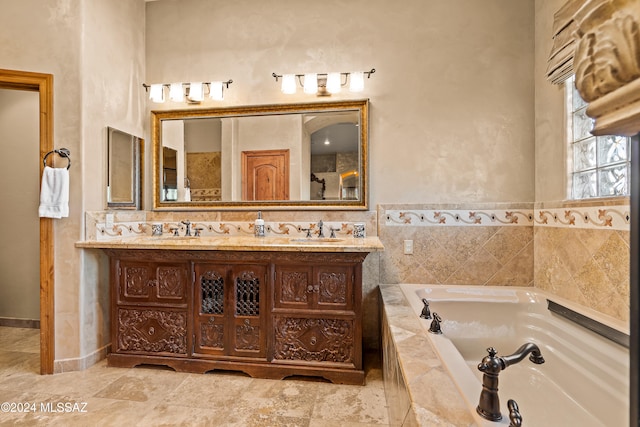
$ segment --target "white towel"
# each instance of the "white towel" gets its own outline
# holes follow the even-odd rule
[[[53,168],[45,166],[42,178],[39,211],[39,217],[57,218],[68,217],[69,213],[68,200],[69,202],[69,171],[65,168]]]

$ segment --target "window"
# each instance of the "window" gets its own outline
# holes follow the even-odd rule
[[[586,114],[587,103],[580,96],[575,87],[574,78],[572,77],[565,82],[566,105],[569,112],[567,129],[569,142],[568,161],[571,180],[570,199],[583,199],[599,197],[606,197],[625,196],[629,195],[630,175],[630,138],[621,136],[600,136],[596,137],[590,134],[594,122]]]

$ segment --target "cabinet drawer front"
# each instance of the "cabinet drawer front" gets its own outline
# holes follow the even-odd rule
[[[188,265],[184,263],[152,263],[125,261],[121,261],[118,269],[119,287],[118,297],[120,303],[166,303],[174,305],[186,305],[188,292]]]
[[[355,319],[347,318],[304,318],[277,316],[274,319],[275,338],[274,359],[279,360],[297,360],[309,362],[326,362],[350,364],[354,364],[354,350],[356,331]]]
[[[151,308],[118,308],[117,333],[117,352],[154,353],[166,353],[174,355],[187,355],[187,311],[174,311]]]

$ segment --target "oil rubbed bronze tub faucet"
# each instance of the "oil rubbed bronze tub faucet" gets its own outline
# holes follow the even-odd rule
[[[484,418],[491,421],[498,421],[502,419],[498,391],[498,376],[500,372],[508,367],[521,361],[530,354],[529,358],[534,364],[540,364],[545,362],[537,345],[533,343],[526,343],[516,350],[516,352],[510,355],[502,357],[496,357],[497,352],[493,347],[487,348],[488,356],[484,357],[478,366],[478,370],[483,372],[482,390],[476,411]]]

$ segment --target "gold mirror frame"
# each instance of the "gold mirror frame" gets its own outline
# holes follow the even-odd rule
[[[217,210],[221,209],[232,210],[283,210],[287,209],[306,210],[368,210],[368,99],[344,101],[242,106],[222,108],[218,108],[151,111],[151,135],[153,147],[153,210]],[[289,200],[277,201],[193,201],[189,202],[163,201],[161,196],[162,188],[161,180],[162,158],[162,120],[169,120],[192,119],[190,118],[261,116],[306,113],[351,111],[359,111],[361,183],[361,193],[358,200],[332,200],[328,201],[314,200],[293,201]]]

